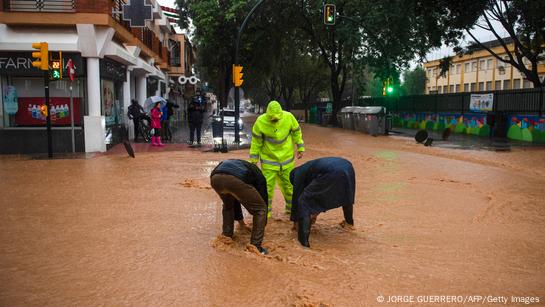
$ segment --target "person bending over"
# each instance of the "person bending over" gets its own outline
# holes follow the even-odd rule
[[[290,219],[294,222],[298,232],[298,239],[301,244],[306,247],[310,247],[309,240],[311,225],[315,220],[318,214],[334,208],[342,207],[346,224],[354,226],[353,215],[353,209],[355,190],[355,173],[352,164],[348,160],[337,157],[327,157],[310,161],[292,170],[290,177],[290,181],[294,186],[292,205],[293,203]]]
[[[266,180],[257,166],[247,161],[235,159],[230,159],[222,162],[212,171],[210,179],[212,187],[222,200],[223,204],[223,208],[222,212],[223,218],[222,235],[232,238],[234,229],[234,221],[242,219],[242,211],[236,209],[241,203],[253,217],[253,224],[250,243],[254,245],[260,253],[267,254],[268,252],[262,245],[264,234],[264,230],[267,223],[267,206],[268,200]]]

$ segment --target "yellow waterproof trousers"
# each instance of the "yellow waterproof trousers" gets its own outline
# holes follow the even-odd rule
[[[272,215],[272,204],[276,182],[278,180],[280,189],[284,197],[285,203],[285,211],[287,214],[291,214],[292,201],[293,187],[290,181],[290,174],[294,166],[288,168],[284,168],[280,170],[262,168],[262,172],[267,182],[268,202],[268,217],[270,218]]]

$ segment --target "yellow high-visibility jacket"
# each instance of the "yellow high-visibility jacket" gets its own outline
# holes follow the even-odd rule
[[[250,162],[256,163],[261,160],[262,168],[276,170],[287,169],[294,166],[294,155],[295,147],[295,143],[299,152],[305,151],[304,144],[302,137],[301,129],[295,117],[289,112],[283,111],[279,102],[275,101],[271,101],[267,108],[267,112],[259,116],[253,126],[252,131],[252,139],[250,151]],[[270,121],[277,119],[277,122]]]

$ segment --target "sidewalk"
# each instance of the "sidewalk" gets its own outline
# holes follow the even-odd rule
[[[149,143],[140,142],[136,143],[130,142],[136,154],[144,152],[157,152],[180,151],[188,150],[205,152],[212,151],[214,147],[214,143],[211,124],[212,118],[209,113],[205,114],[201,132],[201,147],[189,146],[189,127],[187,121],[178,122],[170,127],[173,133],[172,142],[162,142],[166,145],[162,147],[153,146]],[[240,134],[240,144],[237,146],[234,142],[234,129],[224,128],[224,139],[228,146],[228,150],[244,149],[249,148],[250,141],[248,137],[251,133],[251,129],[253,122],[253,114],[246,114],[246,116],[241,116],[244,122],[244,127]],[[103,155],[111,155],[126,153],[126,151],[123,144],[117,144]]]

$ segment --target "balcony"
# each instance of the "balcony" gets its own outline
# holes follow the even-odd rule
[[[6,0],[2,2],[4,3],[3,8],[4,11],[19,12],[76,12],[76,0]]]

